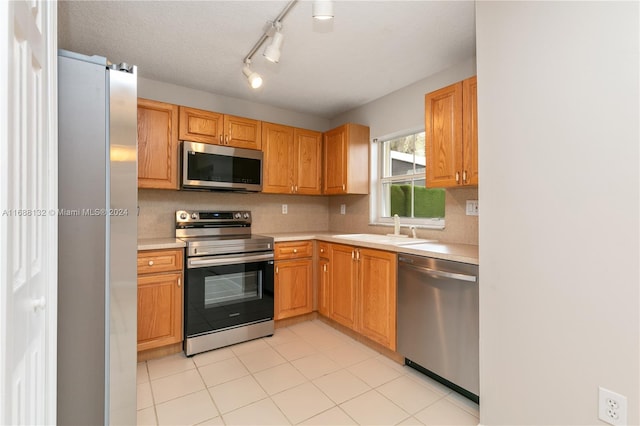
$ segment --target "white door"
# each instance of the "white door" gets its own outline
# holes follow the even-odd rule
[[[57,217],[57,123],[56,70],[57,66],[56,3],[47,1],[4,1],[0,2],[0,145],[0,386],[0,424],[54,424],[56,417]]]

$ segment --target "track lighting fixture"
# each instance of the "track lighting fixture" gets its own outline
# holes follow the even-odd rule
[[[262,79],[260,75],[250,69],[251,60],[254,55],[271,36],[272,42],[265,48],[263,55],[266,59],[274,63],[278,63],[281,55],[281,49],[284,38],[282,31],[282,20],[290,10],[299,0],[290,0],[289,2],[276,18],[272,21],[268,21],[263,30],[263,34],[244,58],[242,71],[244,75],[248,80],[252,88],[259,88],[262,84]],[[313,18],[321,20],[326,20],[334,17],[333,4],[333,0],[315,0],[312,5],[313,11]]]
[[[312,7],[312,14],[313,18],[320,20],[325,20],[332,19],[334,16],[333,0],[314,0]]]
[[[256,89],[260,87],[263,81],[261,76],[257,72],[251,71],[250,66],[251,60],[246,60],[242,71],[252,88]]]
[[[283,41],[284,37],[281,31],[281,25],[279,22],[274,25],[275,31],[273,32],[271,44],[266,47],[263,56],[268,60],[274,63],[278,63],[281,53],[281,48]]]

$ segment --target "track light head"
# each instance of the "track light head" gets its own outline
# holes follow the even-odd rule
[[[312,6],[312,15],[314,19],[321,20],[328,20],[334,18],[334,6],[332,0],[314,0]]]
[[[260,87],[261,86],[263,81],[261,76],[256,72],[251,71],[250,66],[249,68],[250,62],[246,61],[242,71],[252,88],[256,89]]]
[[[263,56],[268,60],[274,63],[278,63],[281,55],[281,48],[283,41],[284,37],[282,33],[278,30],[273,34],[272,41],[265,49]]]

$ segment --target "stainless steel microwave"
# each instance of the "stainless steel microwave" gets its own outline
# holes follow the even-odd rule
[[[189,190],[218,190],[252,192],[258,192],[262,190],[262,169],[263,155],[261,151],[185,141],[182,144],[182,171],[181,188]]]

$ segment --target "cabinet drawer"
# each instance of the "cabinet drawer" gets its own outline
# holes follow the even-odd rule
[[[274,254],[275,260],[288,259],[299,258],[312,257],[313,253],[313,241],[297,241],[297,242],[275,243],[275,252]]]
[[[138,253],[137,266],[138,274],[144,274],[160,272],[178,271],[182,271],[182,260],[183,252],[180,248],[175,250],[157,250],[139,251]]]
[[[329,243],[325,242],[318,242],[318,254],[320,258],[329,258]]]

